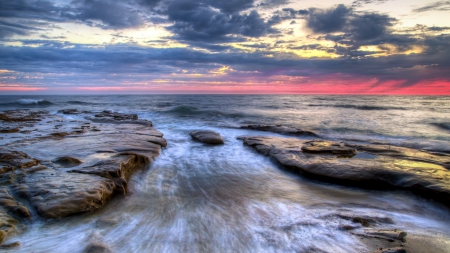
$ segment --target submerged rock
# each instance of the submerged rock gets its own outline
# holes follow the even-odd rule
[[[383,248],[370,252],[373,253],[406,253],[408,252],[404,249],[400,247],[394,247],[392,248],[383,249]]]
[[[105,245],[98,243],[92,243],[88,245],[83,252],[84,253],[111,253],[112,251]]]
[[[46,111],[38,111],[26,109],[18,109],[16,110],[9,110],[1,112],[0,113],[0,120],[2,120],[8,122],[34,122],[41,121],[44,116],[48,114],[48,112]]]
[[[55,171],[50,169],[37,171],[26,176],[23,182],[15,187],[15,192],[28,199],[32,205],[36,208],[38,213],[44,217],[49,218],[59,218],[78,213],[93,211],[103,206],[110,198],[115,188],[114,182],[106,178],[75,173],[68,173]]]
[[[99,113],[93,115],[95,116],[86,118],[95,122],[113,123],[132,124],[138,124],[151,127],[152,126],[152,122],[147,120],[138,119],[138,118],[137,114],[127,114],[110,111],[106,110]]]
[[[220,134],[212,131],[206,130],[201,130],[197,131],[192,131],[190,134],[190,135],[194,140],[205,143],[210,144],[223,144],[224,142]]]
[[[79,160],[79,159],[68,156],[63,156],[65,157],[59,157],[56,159],[52,161],[52,162],[60,165],[67,168],[74,167],[79,165],[83,162]]]
[[[437,200],[445,204],[450,203],[450,171],[444,167],[450,160],[450,156],[433,154],[422,151],[407,148],[391,146],[387,147],[377,145],[355,146],[343,143],[336,146],[329,142],[319,141],[320,145],[314,145],[310,142],[291,138],[267,137],[243,137],[244,143],[253,147],[260,152],[274,158],[284,166],[294,171],[317,178],[344,184],[375,188],[390,188],[394,187],[406,189]],[[376,151],[377,157],[373,159],[353,158],[341,158],[340,151],[350,152],[353,147],[356,152],[365,151]],[[315,153],[306,153],[304,149],[318,151]]]
[[[300,129],[286,126],[278,125],[267,125],[255,124],[252,124],[248,125],[242,126],[239,128],[244,129],[248,129],[255,130],[272,132],[276,133],[292,135],[303,136],[318,136],[314,132],[307,130]]]
[[[17,127],[0,127],[0,133],[12,133],[19,132],[19,128]]]

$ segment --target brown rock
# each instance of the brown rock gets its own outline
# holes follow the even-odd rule
[[[328,141],[307,141],[309,142],[305,142],[301,148],[303,152],[314,153],[324,153],[339,154],[352,155],[356,155],[356,149],[349,147],[344,143],[340,143]]]
[[[0,150],[0,174],[11,170],[28,168],[36,165],[39,164],[39,160],[32,158],[26,154],[22,152],[18,151]]]
[[[154,136],[149,136],[148,138],[147,136],[147,141],[153,143],[160,145],[161,147],[165,147],[167,146],[167,142],[166,139],[160,137]]]
[[[80,169],[71,170],[71,172],[86,174],[91,174],[96,175],[113,180],[115,184],[115,188],[116,192],[125,194],[127,191],[127,181],[132,174],[148,165],[150,162],[149,157],[137,154],[128,153],[126,154],[120,154],[115,157],[118,159],[107,160],[99,162],[92,166],[85,167]]]
[[[253,147],[260,152],[274,158],[284,166],[295,171],[317,178],[344,184],[375,188],[389,188],[396,187],[406,189],[437,200],[445,204],[450,203],[450,171],[443,166],[450,157],[445,155],[437,155],[417,150],[391,146],[384,152],[382,146],[364,146],[362,150],[377,150],[378,156],[374,159],[352,158],[342,158],[333,152],[327,153],[310,153],[304,152],[303,147],[309,142],[291,138],[265,137],[243,137],[244,143]],[[344,143],[342,148],[353,147],[359,152],[358,146],[352,146]]]
[[[0,133],[12,133],[19,132],[19,128],[17,127],[1,127],[0,129]]]
[[[206,130],[201,130],[197,131],[194,131],[190,133],[191,137],[195,140],[201,142],[209,144],[223,144],[224,142],[220,134],[212,131]]]
[[[0,113],[0,120],[2,120],[8,122],[34,122],[41,121],[43,117],[43,116],[48,115],[48,111],[38,111],[26,109],[19,109],[17,110],[10,110],[4,111]]]
[[[140,120],[136,114],[128,114],[113,112],[105,110],[105,111],[95,114],[94,117],[88,117],[87,119],[91,120],[94,122],[110,123],[131,124],[138,124],[151,127],[152,126],[152,122],[147,120]]]
[[[2,244],[4,240],[13,235],[19,232],[20,228],[19,227],[19,222],[15,219],[7,214],[4,210],[0,208],[0,244]]]
[[[0,188],[0,206],[1,206],[8,212],[14,216],[16,216],[24,218],[31,218],[28,208],[23,205],[14,199],[5,188]]]
[[[16,192],[22,196],[27,198],[36,209],[39,214],[47,218],[59,218],[78,213],[93,211],[105,205],[110,198],[115,188],[114,182],[109,179],[92,175],[85,175],[77,173],[65,173],[48,169],[38,171],[26,176],[23,182],[15,187]]]

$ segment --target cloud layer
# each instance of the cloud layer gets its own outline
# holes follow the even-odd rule
[[[437,82],[442,84],[440,89],[449,92],[450,76],[448,72],[450,65],[450,28],[446,26],[429,26],[418,24],[413,27],[401,27],[401,17],[395,17],[385,12],[370,11],[358,9],[370,4],[383,5],[387,0],[358,0],[349,5],[342,4],[326,7],[304,6],[298,7],[286,0],[236,0],[224,1],[202,0],[135,0],[125,1],[99,0],[74,0],[70,2],[43,0],[0,1],[0,90],[13,87],[38,87],[48,89],[61,87],[76,88],[81,85],[118,86],[166,85],[176,89],[177,85],[195,85],[206,88],[226,83],[228,87],[239,87],[245,85],[270,85],[296,87],[300,90],[326,83],[331,91],[334,84],[350,86],[355,83],[365,83],[368,92],[384,85],[386,91],[408,87],[418,87]],[[450,1],[428,2],[411,9],[411,14],[448,10]],[[89,43],[76,42],[75,34],[96,38],[111,37],[111,42],[97,42],[93,40]],[[86,27],[85,30],[73,30],[69,27]],[[85,33],[89,27],[96,30],[90,34]]]

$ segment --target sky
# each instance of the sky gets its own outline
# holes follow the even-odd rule
[[[405,95],[450,95],[450,1],[420,0],[236,0],[68,0],[0,0],[0,94],[175,94],[382,94]]]

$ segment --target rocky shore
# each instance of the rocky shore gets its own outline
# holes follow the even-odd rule
[[[450,207],[450,156],[445,154],[439,154],[403,147],[384,145],[361,145],[323,140],[302,140],[294,138],[290,138],[267,136],[246,136],[238,138],[243,140],[244,144],[253,148],[258,152],[275,160],[286,169],[304,176],[328,182],[365,188],[386,190],[401,189],[410,191],[443,204]],[[449,246],[433,238],[414,235],[407,237],[408,233],[400,229],[392,229],[396,222],[389,217],[365,216],[348,216],[337,213],[336,216],[349,220],[354,224],[342,227],[343,230],[358,236],[363,243],[374,249],[371,253],[396,253],[447,252]]]
[[[0,244],[26,229],[26,224],[40,217],[56,219],[85,212],[95,211],[108,203],[114,196],[128,194],[127,182],[133,173],[148,166],[151,161],[160,154],[161,147],[168,145],[162,133],[153,128],[150,121],[138,119],[136,114],[124,114],[108,111],[99,112],[81,111],[75,109],[60,111],[58,115],[47,112],[23,109],[0,112],[1,135],[0,162]],[[7,245],[1,245],[3,249],[19,246],[19,242]],[[59,114],[78,115],[73,120]]]
[[[168,146],[163,134],[154,128],[152,122],[138,118],[137,114],[125,114],[109,111],[94,112],[68,109],[52,114],[47,111],[21,109],[0,112],[0,249],[12,249],[20,246],[20,242],[12,240],[15,236],[26,230],[26,226],[35,220],[58,219],[87,212],[93,212],[105,206],[112,198],[129,194],[128,181],[135,172],[146,168],[160,153],[161,149]],[[240,137],[244,144],[276,161],[280,167],[313,179],[349,186],[382,190],[393,190],[398,189],[411,192],[448,206],[450,202],[450,155],[404,147],[378,144],[359,144],[318,139],[320,135],[311,131],[278,125],[244,125],[242,129],[277,133],[277,136],[246,136]],[[357,215],[345,209],[330,210],[328,218],[343,221],[339,229],[356,237],[369,248],[371,253],[396,253],[445,252],[447,246],[431,237],[426,237],[409,232],[406,227],[396,227],[395,218],[374,213],[370,215]],[[219,133],[203,130],[190,132],[191,139],[208,144],[220,144],[219,148],[227,149],[227,144]],[[107,245],[100,243],[83,244],[84,252],[111,252]],[[98,219],[99,224],[116,224],[116,220]],[[199,145],[206,149],[212,145]],[[4,244],[7,240],[13,243]]]

